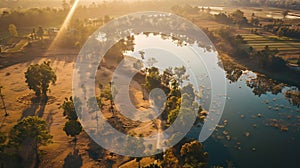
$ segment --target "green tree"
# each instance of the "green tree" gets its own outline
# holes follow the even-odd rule
[[[171,110],[168,115],[167,123],[170,125],[174,124],[173,123],[176,119],[179,113],[179,109],[177,108],[172,110]]]
[[[238,24],[240,26],[247,23],[248,22],[246,17],[244,17],[244,12],[241,11],[241,10],[238,10],[234,11],[231,15],[231,17],[234,23]]]
[[[116,88],[112,86],[114,85],[111,82],[103,88],[101,90],[100,98],[104,98],[105,100],[109,100],[110,102],[110,111],[113,112],[114,112],[114,106],[113,108],[114,102],[115,96],[116,96],[118,92]]]
[[[183,67],[175,67],[174,69],[174,73],[176,77],[176,80],[178,80],[180,86],[181,86],[184,80],[188,80],[189,76],[189,75],[186,74],[186,70],[185,66],[181,66]]]
[[[66,122],[64,127],[63,129],[65,132],[67,136],[75,137],[74,138],[75,146],[76,144],[77,139],[76,136],[80,134],[82,130],[82,127],[80,122],[76,120],[70,120]]]
[[[152,163],[150,164],[142,167],[145,168],[163,168],[157,163]],[[175,166],[174,168],[176,168]]]
[[[13,24],[9,24],[8,28],[9,34],[13,37],[18,37],[18,34],[16,26]]]
[[[182,158],[183,158],[185,163],[183,167],[198,167],[196,168],[206,167],[207,165],[207,153],[203,153],[203,148],[201,143],[195,140],[194,141],[187,143],[186,143],[181,147],[180,154]]]
[[[172,67],[168,67],[170,68],[165,69],[161,77],[161,80],[164,85],[169,86],[171,81],[172,81],[174,75]]]
[[[0,132],[0,154],[3,152],[6,145],[5,145],[7,138],[4,134],[5,133]]]
[[[189,97],[191,102],[193,102],[195,98],[195,94],[193,86],[190,82],[189,84],[183,87],[181,93],[182,91],[182,95],[186,93]]]
[[[49,134],[46,121],[36,116],[30,116],[23,119],[16,124],[12,129],[9,134],[9,144],[18,147],[24,142],[28,140],[32,142],[33,143],[33,147],[37,160],[37,164],[39,161],[39,153],[38,155],[39,146],[44,145],[48,145],[46,144],[52,143],[52,135]]]
[[[169,96],[174,96],[179,98],[181,95],[181,89],[179,88],[179,84],[177,80],[172,79],[171,84],[171,90]]]
[[[178,158],[174,155],[173,150],[173,148],[169,148],[171,149],[166,150],[163,157],[163,164],[162,162],[163,167],[174,168],[179,168],[179,162]]]
[[[51,67],[50,65],[50,61],[46,62],[44,62],[41,64],[30,65],[25,73],[26,82],[29,87],[29,89],[32,89],[35,93],[37,97],[40,97],[41,95],[47,97],[47,92],[49,89],[49,87],[50,83],[55,84],[57,78],[55,73]]]
[[[153,89],[155,88],[159,88],[161,83],[161,79],[158,68],[154,67],[150,67],[152,68],[148,69],[148,73],[145,78],[145,87],[148,92],[149,92]]]
[[[128,153],[128,155],[139,154],[140,154],[144,153],[145,149],[146,149],[144,143],[144,141],[142,137],[136,137],[133,135],[127,135],[127,141],[126,139],[127,144],[126,145],[126,149],[125,149]],[[141,157],[137,157],[136,160],[137,163],[138,161],[138,167],[140,167],[140,162],[142,158]]]
[[[67,117],[66,118],[66,119],[71,120],[77,120],[78,118],[78,116],[75,109],[74,102],[72,97],[68,98],[70,99],[66,98],[65,98],[64,102],[59,108],[63,109],[63,116]]]

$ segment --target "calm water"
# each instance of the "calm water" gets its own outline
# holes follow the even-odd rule
[[[243,75],[241,80],[235,83],[228,83],[228,95],[230,99],[226,101],[226,106],[223,115],[221,125],[224,123],[224,119],[228,121],[225,127],[214,132],[213,136],[209,140],[204,143],[206,149],[209,153],[210,164],[213,165],[217,164],[227,166],[227,161],[231,161],[238,167],[299,167],[298,159],[300,147],[300,134],[299,130],[300,126],[300,122],[297,118],[300,114],[299,110],[296,106],[292,106],[283,94],[274,95],[269,93],[260,97],[254,95],[251,89],[246,84],[246,80],[248,79],[248,75]],[[284,132],[277,128],[272,127],[268,124],[273,120],[276,119],[280,124],[288,127],[288,131]],[[231,140],[226,139],[223,131],[227,131],[231,138]],[[278,111],[273,108],[275,107],[279,107]],[[250,134],[247,138],[246,131]],[[270,105],[272,109],[268,109]],[[261,117],[258,117],[260,113]]]
[[[300,152],[300,117],[299,108],[290,104],[290,101],[281,93],[276,95],[269,93],[259,96],[255,95],[250,87],[247,86],[247,81],[257,77],[252,71],[245,71],[238,81],[233,83],[227,81],[227,97],[226,104],[223,115],[218,127],[210,138],[203,143],[205,150],[209,152],[209,162],[210,166],[217,165],[227,167],[231,165],[238,167],[299,167],[298,156],[298,152]],[[183,55],[190,54],[188,50],[184,51],[184,47],[175,46],[172,41],[167,39],[164,40],[156,36],[137,35],[135,38],[135,48],[133,52],[128,52],[125,54],[138,58],[139,54],[138,51],[144,50],[146,58],[154,57],[158,59],[162,55],[173,55],[168,51],[173,51],[177,47],[178,52]],[[188,136],[194,137],[198,137],[201,128],[195,126]],[[168,59],[164,60],[175,66],[181,65],[176,63],[176,59],[172,60]],[[160,47],[155,47],[149,48],[149,44],[154,44]],[[167,63],[157,65],[161,67]],[[284,131],[280,129],[289,129]],[[289,87],[284,88],[289,90]]]

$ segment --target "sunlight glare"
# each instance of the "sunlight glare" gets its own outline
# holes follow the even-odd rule
[[[52,42],[49,48],[47,49],[50,50],[54,49],[55,45],[59,40],[60,42],[60,38],[61,38],[63,33],[66,33],[66,31],[73,15],[75,11],[75,10],[77,7],[80,0],[75,0],[75,1],[72,6],[69,12],[60,29],[56,36]]]

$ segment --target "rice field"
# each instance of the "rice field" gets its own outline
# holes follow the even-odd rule
[[[279,37],[274,35],[268,36],[270,35],[266,35],[246,34],[242,34],[242,35],[247,42],[247,44],[257,50],[262,50],[267,45],[272,49],[278,49],[279,51],[279,56],[281,56],[287,59],[294,58],[299,58],[300,56],[300,40],[284,37]]]

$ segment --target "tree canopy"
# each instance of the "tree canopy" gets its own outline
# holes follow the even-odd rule
[[[52,135],[49,134],[46,121],[36,116],[30,116],[23,119],[16,124],[12,129],[9,134],[9,143],[12,145],[16,146],[20,146],[24,141],[25,140],[29,138],[29,139],[36,140],[37,145],[46,145],[50,143],[52,143]]]
[[[66,133],[67,136],[76,137],[76,135],[79,135],[81,133],[82,129],[82,127],[79,121],[75,120],[70,120],[66,122],[64,127],[63,129]]]
[[[189,143],[185,143],[181,148],[180,153],[181,157],[183,157],[185,162],[184,167],[197,167],[201,168],[202,167],[206,167],[206,162],[207,158],[206,153],[203,153],[203,148],[201,143],[196,140],[193,141]]]
[[[75,109],[74,102],[72,97],[68,98],[65,98],[65,101],[64,102],[59,108],[63,109],[63,115],[67,118],[65,119],[73,120],[77,120],[78,118],[78,116]]]
[[[57,77],[50,65],[50,61],[46,61],[41,64],[30,65],[25,73],[26,82],[29,88],[35,92],[36,96],[40,97],[41,95],[47,97],[47,92],[49,89],[49,87],[50,83],[55,84]]]

